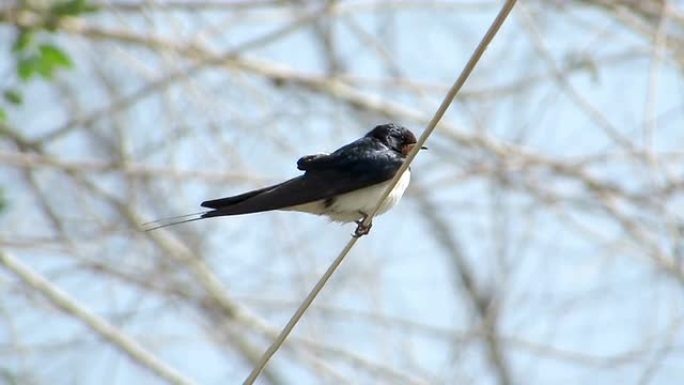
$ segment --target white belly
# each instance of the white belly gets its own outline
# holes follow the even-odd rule
[[[331,220],[341,222],[350,222],[355,221],[363,217],[363,213],[370,214],[373,210],[390,181],[389,181],[337,196],[329,207],[325,207],[324,201],[319,201],[301,205],[290,207],[289,210],[299,211],[328,216]],[[410,181],[410,172],[408,169],[399,180],[397,184],[384,201],[380,207],[376,215],[379,215],[387,211],[397,204],[408,186]]]

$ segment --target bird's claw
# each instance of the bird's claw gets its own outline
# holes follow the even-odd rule
[[[353,234],[353,237],[358,238],[365,235],[369,234],[370,230],[372,226],[372,221],[366,225],[364,223],[368,216],[369,215],[363,212],[359,212],[362,216],[362,218],[354,222],[357,224],[357,227]]]

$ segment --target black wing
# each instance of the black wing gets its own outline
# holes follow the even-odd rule
[[[261,212],[280,209],[329,198],[386,181],[392,178],[403,162],[401,157],[370,138],[362,138],[328,155],[320,154],[302,157],[297,164],[299,169],[306,171],[304,175],[289,180],[283,183],[259,189],[235,196],[202,202],[202,206],[215,210],[203,214],[201,218]]]

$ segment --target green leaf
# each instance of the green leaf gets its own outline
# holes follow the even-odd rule
[[[2,123],[6,123],[8,118],[7,115],[7,114],[4,108],[0,107],[0,124]]]
[[[33,30],[24,28],[19,31],[12,48],[12,52],[16,53],[20,53],[25,51],[30,45],[33,40],[34,34]]]
[[[8,89],[4,91],[3,95],[5,100],[12,104],[17,105],[21,105],[23,102],[23,96],[19,90],[15,89]]]
[[[64,16],[77,16],[85,13],[89,13],[97,11],[98,7],[92,4],[89,4],[89,0],[68,0],[70,1],[60,2],[55,4],[51,7],[50,12],[51,14],[59,17]]]
[[[72,60],[66,53],[56,46],[48,44],[43,44],[38,47],[38,51],[36,54],[26,55],[20,58],[17,62],[17,73],[21,80],[25,82],[38,75],[46,79],[52,79],[56,71],[60,68],[71,68],[73,64]]]
[[[62,50],[56,46],[47,44],[39,45],[39,51],[41,55],[41,61],[48,67],[50,67],[51,71],[60,67],[64,67],[69,68],[73,66],[73,64],[69,56]]]
[[[36,55],[29,55],[18,60],[16,70],[17,70],[17,74],[22,81],[26,82],[32,78],[38,73],[39,59]]]

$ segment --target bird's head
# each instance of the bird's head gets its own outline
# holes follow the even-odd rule
[[[376,139],[398,153],[405,157],[408,155],[415,145],[417,141],[415,136],[411,131],[404,127],[393,123],[378,125],[365,135],[369,137]],[[427,147],[422,147],[422,149],[427,149]]]

